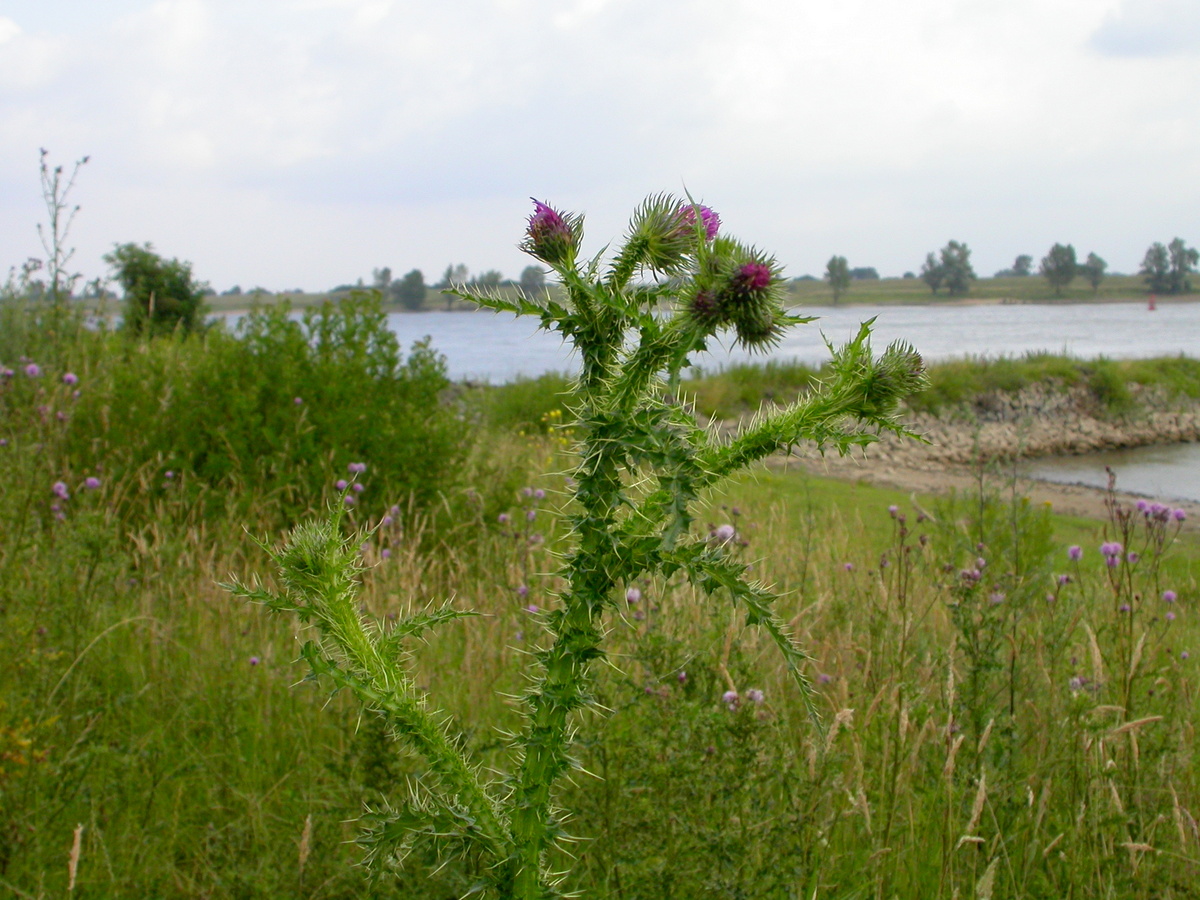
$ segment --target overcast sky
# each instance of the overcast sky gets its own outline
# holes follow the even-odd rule
[[[216,288],[325,289],[389,265],[397,275],[417,266],[434,282],[449,262],[515,277],[529,261],[515,249],[535,197],[587,214],[587,247],[594,252],[620,234],[632,206],[650,192],[687,190],[720,212],[726,231],[777,254],[791,275],[820,274],[832,253],[890,275],[918,269],[925,253],[953,238],[970,244],[977,273],[988,276],[1025,252],[1040,258],[1056,240],[1102,255],[1114,270],[1134,271],[1151,241],[1200,241],[1200,4],[1191,0],[493,0],[0,0],[0,262],[5,268],[39,252],[38,149],[45,146],[56,164],[91,155],[72,197],[82,208],[72,234],[77,266],[89,279],[106,271],[100,257],[117,242],[150,242],[162,254],[187,259]]]

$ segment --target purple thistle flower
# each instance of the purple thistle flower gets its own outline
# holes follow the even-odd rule
[[[93,490],[100,488],[101,484],[100,479],[94,476],[89,476],[84,481],[84,486],[86,489]]]
[[[382,518],[380,523],[381,527],[390,527],[394,522],[394,518],[390,515],[386,515]]]
[[[531,614],[535,614],[539,612],[539,608],[536,604],[532,604],[532,603],[523,608],[525,611]]]
[[[1057,583],[1061,586],[1070,583],[1071,579],[1069,575],[1063,574],[1058,576],[1057,577]]]
[[[253,667],[260,665],[260,658],[257,656],[251,656],[249,659],[249,665]]]
[[[62,377],[63,383],[69,386],[73,386],[77,384],[79,379],[73,372],[66,372]]]
[[[27,377],[36,378],[41,376],[41,368],[35,363],[32,362],[24,367],[24,371]]]
[[[817,677],[817,681],[822,684],[828,684],[833,680],[833,676],[827,673],[819,673]]]
[[[343,503],[348,507],[354,506],[356,502],[356,498],[351,494],[347,494],[343,499]]]
[[[1006,599],[1006,595],[1000,591],[995,591],[989,595],[989,600],[992,605],[998,605]]]
[[[764,698],[764,695],[762,691],[758,689],[749,689],[747,692],[747,699],[751,702],[758,704],[763,702]]]
[[[499,513],[498,520],[499,524],[508,524],[510,520],[509,513]]]
[[[386,560],[390,558],[392,554],[391,550],[388,548],[384,548],[381,552],[381,558]]]
[[[1171,514],[1172,518],[1177,522],[1181,522],[1185,521],[1187,516],[1185,511],[1182,509],[1174,509]]]
[[[1082,556],[1082,549],[1079,545],[1074,545],[1069,547],[1067,552],[1070,560],[1075,561],[1079,561]]]
[[[1176,614],[1172,611],[1168,611],[1165,615],[1165,619],[1169,622],[1173,622],[1176,618]]]
[[[533,491],[533,498],[540,500],[545,498],[545,493],[544,489],[539,488]]]
[[[335,489],[339,491],[344,491],[349,483],[344,479],[338,479],[335,483]]]
[[[748,296],[760,292],[768,287],[771,281],[772,275],[770,268],[765,264],[758,262],[748,262],[741,266],[733,276],[730,282],[730,289],[735,295]]]
[[[889,514],[893,519],[896,518],[899,512],[899,507],[896,505],[889,505],[887,509]]]
[[[722,696],[722,702],[723,702],[732,708],[739,700],[739,695],[737,691],[732,689],[726,691]]]
[[[848,572],[853,571],[854,567],[853,563],[847,562],[843,564],[844,570]]]
[[[702,205],[684,206],[680,208],[678,215],[683,227],[690,229],[694,228],[696,224],[696,213],[698,208],[701,222],[704,228],[706,241],[711,241],[716,237],[720,224],[720,216],[709,207]]]
[[[574,256],[576,248],[576,234],[572,226],[563,215],[546,204],[534,199],[535,211],[530,217],[527,229],[527,238],[522,247],[525,251],[551,265],[569,262]]]
[[[1131,608],[1129,604],[1121,604],[1119,608],[1119,612],[1124,613],[1130,612]]]
[[[57,497],[64,501],[70,498],[67,486],[63,481],[56,481],[52,486],[51,490]]]
[[[366,488],[363,484],[356,482],[351,486],[352,490],[356,493],[360,493]]]
[[[1127,554],[1127,561],[1131,564],[1135,564],[1140,560],[1140,556],[1136,551],[1132,551]]]
[[[1145,500],[1138,500],[1136,504],[1136,507],[1139,512],[1147,513],[1149,509],[1149,503]]]
[[[528,522],[532,522],[536,519],[537,511],[531,508],[526,511],[526,519]]]
[[[164,477],[169,480],[174,479],[176,473],[172,470],[168,470],[164,473]]]
[[[734,527],[730,524],[722,524],[715,529],[711,534],[712,541],[718,544],[723,544],[732,540],[735,536],[736,532]]]
[[[0,438],[0,447],[7,447],[8,445],[8,440],[3,438]]]
[[[1189,651],[1185,650],[1180,653],[1180,660],[1186,660],[1190,657]]]
[[[1163,592],[1162,597],[1163,600],[1168,603],[1173,603],[1177,600],[1177,595],[1175,591],[1167,589]]]
[[[677,679],[681,684],[686,682],[688,677],[686,671],[680,671],[677,676]]]
[[[297,396],[293,400],[294,405],[302,405],[304,401],[301,397]]]
[[[516,591],[519,597],[523,599],[528,595],[529,589],[527,586],[522,584],[518,587]]]
[[[1123,551],[1123,547],[1121,543],[1117,542],[1106,542],[1100,546],[1101,553],[1106,556],[1119,556]]]
[[[365,463],[359,462],[351,462],[346,469],[352,474],[361,474],[365,472],[367,467]]]
[[[628,604],[635,605],[642,599],[642,593],[635,585],[628,588],[626,595],[626,600]]]

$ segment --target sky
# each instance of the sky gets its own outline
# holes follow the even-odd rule
[[[775,254],[791,275],[820,274],[834,253],[888,276],[919,268],[926,253],[954,239],[968,243],[977,273],[986,277],[1026,252],[1039,260],[1056,241],[1105,257],[1111,271],[1136,271],[1149,244],[1178,237],[1200,245],[1200,3],[1190,0],[494,0],[0,0],[0,267],[43,256],[36,228],[46,217],[38,180],[39,148],[69,175],[74,161],[87,155],[70,199],[81,207],[69,236],[74,268],[88,280],[108,273],[102,256],[120,242],[150,242],[161,255],[187,260],[212,287],[325,290],[388,266],[397,275],[419,267],[432,283],[451,262],[516,278],[531,261],[516,249],[535,198],[586,215],[585,251],[593,254],[620,237],[632,209],[651,192],[688,192],[720,213],[724,231]]]

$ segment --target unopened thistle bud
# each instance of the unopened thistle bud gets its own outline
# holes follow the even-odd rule
[[[525,241],[520,245],[522,250],[550,265],[569,265],[574,259],[578,247],[579,223],[571,217],[563,215],[546,204],[534,199],[535,211],[530,217]]]

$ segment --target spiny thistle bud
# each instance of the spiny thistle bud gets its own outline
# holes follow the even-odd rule
[[[678,218],[681,223],[681,230],[692,231],[696,229],[697,211],[699,212],[700,221],[703,227],[706,241],[712,241],[717,235],[720,224],[720,216],[709,207],[697,204],[684,206],[679,209]]]
[[[704,289],[697,292],[690,302],[689,307],[692,315],[696,320],[707,324],[718,321],[721,317],[721,306],[715,293],[710,290]]]
[[[887,349],[874,363],[865,384],[863,403],[863,412],[870,415],[889,415],[903,398],[924,389],[928,384],[922,357],[912,346],[900,341],[890,345]]]
[[[736,270],[729,282],[727,290],[732,298],[746,298],[764,291],[769,287],[772,277],[770,267],[760,262],[752,261],[744,264]]]
[[[739,311],[735,321],[738,340],[740,344],[750,350],[765,349],[775,345],[782,335],[785,326],[779,319],[783,312],[761,307],[753,307]]]
[[[530,217],[525,239],[520,246],[523,251],[550,265],[569,265],[573,262],[579,243],[581,223],[577,217],[562,214],[546,204],[531,198],[535,204],[535,211]]]

